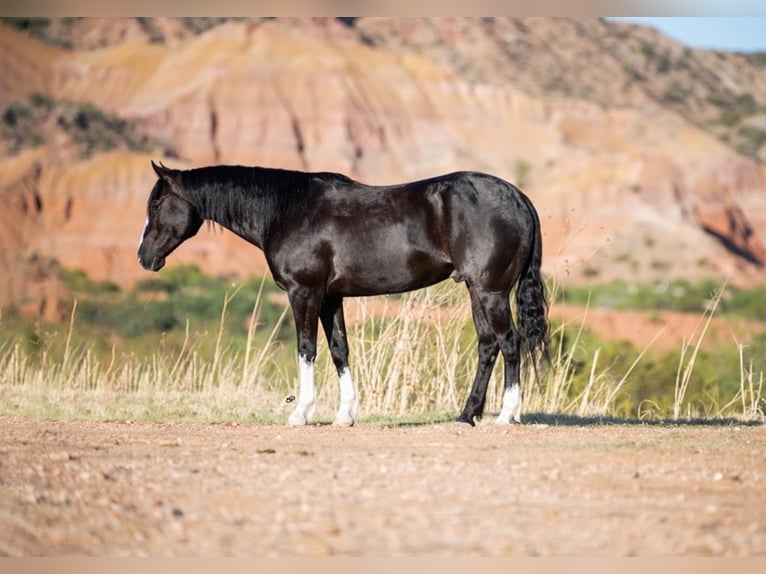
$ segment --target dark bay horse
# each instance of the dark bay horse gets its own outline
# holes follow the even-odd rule
[[[215,222],[262,249],[277,286],[287,291],[297,330],[299,377],[298,403],[288,420],[291,425],[305,425],[312,416],[315,398],[314,369],[318,323],[323,325],[340,382],[340,404],[334,424],[353,426],[358,394],[349,371],[347,339],[342,298],[395,293],[423,288],[449,278],[467,284],[478,341],[478,367],[466,405],[457,420],[471,425],[483,415],[487,386],[499,351],[504,359],[504,395],[498,425],[521,421],[520,360],[523,354],[535,364],[540,355],[547,357],[548,331],[546,291],[540,272],[542,251],[540,222],[533,204],[516,186],[493,176],[475,172],[459,172],[400,185],[368,186],[336,173],[317,173],[239,166],[213,166],[181,171],[151,163],[158,177],[148,199],[147,216],[137,255],[142,267],[156,272],[164,266],[166,257],[184,241],[195,235],[206,219]],[[516,285],[517,327],[512,319],[510,293]]]

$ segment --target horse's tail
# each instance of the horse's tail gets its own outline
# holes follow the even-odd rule
[[[521,338],[521,351],[531,362],[535,371],[540,356],[550,365],[548,309],[546,287],[541,275],[542,249],[542,236],[539,218],[536,210],[529,199],[521,194],[530,212],[532,223],[532,247],[518,283],[516,294],[518,328]]]

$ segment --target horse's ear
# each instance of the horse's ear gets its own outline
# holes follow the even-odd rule
[[[176,189],[179,187],[181,174],[180,170],[171,169],[165,166],[161,161],[159,165],[156,165],[152,159],[151,164],[155,172],[159,178],[169,183],[172,188]]]

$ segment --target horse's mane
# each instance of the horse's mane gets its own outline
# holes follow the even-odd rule
[[[241,224],[256,215],[262,221],[273,221],[281,219],[288,211],[301,209],[306,203],[302,199],[308,190],[313,173],[269,168],[221,165],[193,169],[182,172],[183,186],[206,219],[215,221],[225,227]]]

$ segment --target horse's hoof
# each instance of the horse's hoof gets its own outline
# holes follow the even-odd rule
[[[453,424],[456,426],[463,427],[474,427],[475,423],[471,420],[462,419],[458,418],[460,419],[455,420]]]
[[[288,419],[288,426],[293,427],[305,426],[309,422],[305,416],[296,414],[292,414]]]
[[[500,426],[509,426],[518,424],[522,424],[521,423],[520,419],[515,418],[507,419],[501,417],[497,417],[495,421],[495,425]]]
[[[351,415],[347,414],[338,414],[335,418],[333,422],[333,426],[340,427],[353,427],[355,423],[354,419]]]

